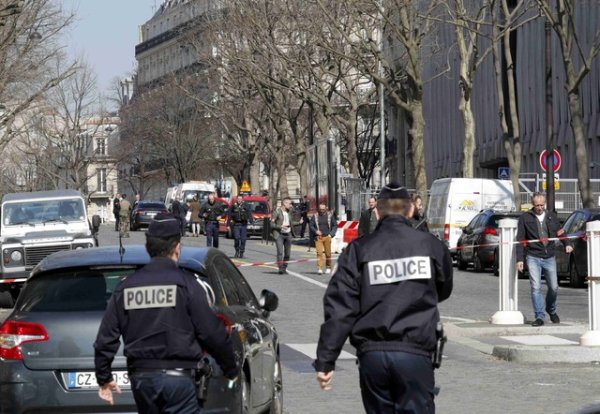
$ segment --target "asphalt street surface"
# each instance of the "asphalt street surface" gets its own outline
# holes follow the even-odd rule
[[[600,403],[600,394],[596,393],[600,369],[599,364],[521,364],[499,360],[467,345],[450,340],[446,346],[442,368],[436,371],[436,384],[439,389],[436,404],[438,413],[574,413],[583,407]],[[357,370],[353,349],[348,343],[338,362],[332,391],[322,392],[317,383],[312,365],[322,317],[322,298],[330,276],[317,274],[314,249],[309,250],[297,240],[292,248],[292,260],[310,260],[288,265],[288,275],[279,275],[275,265],[255,266],[242,266],[240,269],[258,296],[261,289],[267,288],[277,293],[280,300],[279,309],[271,315],[281,339],[281,351],[284,379],[284,412],[297,414],[325,412],[352,413],[363,413]],[[471,270],[459,271],[455,270],[455,289],[450,299],[440,305],[442,317],[448,322],[488,321],[498,309],[498,278],[489,273],[476,273]],[[559,290],[558,312],[563,322],[586,323],[588,315],[587,289],[570,289],[563,284]],[[238,265],[275,260],[275,247],[273,243],[266,244],[256,237],[248,241],[244,259],[233,259]],[[528,320],[533,318],[528,280],[519,280],[519,308]],[[100,245],[118,244],[118,235],[114,230],[114,225],[102,225],[100,235]],[[138,231],[122,241],[124,245],[144,243],[144,231]],[[232,240],[220,238],[220,248],[232,258],[234,252]],[[204,246],[206,242],[204,235],[198,238],[184,237],[183,245]]]

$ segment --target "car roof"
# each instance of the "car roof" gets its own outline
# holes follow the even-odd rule
[[[165,203],[161,201],[145,200],[141,200],[137,203],[140,204],[158,204],[165,205]]]
[[[36,199],[53,198],[81,197],[81,193],[75,190],[54,190],[52,191],[40,191],[34,192],[12,193],[4,195],[2,199],[2,203],[3,202],[26,200]]]
[[[243,197],[243,201],[261,201],[266,202],[268,201],[266,197],[262,196],[250,195],[246,195],[244,196]]]
[[[111,246],[65,251],[58,252],[51,255],[42,260],[33,270],[32,275],[39,273],[58,269],[97,266],[143,266],[149,262],[150,258],[144,246],[142,245],[130,245],[124,246],[124,252],[122,258],[119,252],[119,246]],[[181,255],[178,264],[179,266],[199,273],[204,267],[204,263],[210,258],[216,255],[225,255],[217,249],[204,247],[190,247],[184,246],[181,251]]]

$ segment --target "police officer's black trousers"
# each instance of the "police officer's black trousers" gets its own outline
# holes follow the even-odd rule
[[[360,383],[364,408],[367,414],[435,414],[434,395],[434,377],[431,359],[425,356],[404,352],[380,351],[371,351],[363,354],[359,357]]]
[[[233,228],[234,243],[235,251],[238,253],[243,255],[245,251],[245,246],[247,238],[247,229],[246,225],[239,225],[235,224]]]
[[[207,247],[212,247],[219,248],[219,230],[217,221],[207,221],[205,224],[205,230],[207,243]]]
[[[201,414],[202,410],[196,397],[196,390],[194,378],[190,376],[173,376],[158,372],[141,372],[130,374],[132,386],[132,390],[139,414]]]

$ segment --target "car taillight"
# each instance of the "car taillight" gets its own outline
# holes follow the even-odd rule
[[[0,327],[0,358],[10,360],[22,360],[23,357],[20,346],[25,343],[30,342],[41,342],[48,341],[49,337],[45,329],[41,324],[28,322],[6,321]]]
[[[443,236],[444,240],[449,240],[450,236],[450,226],[449,224],[445,224],[444,227],[444,231]]]
[[[228,333],[231,334],[233,330],[233,325],[232,323],[227,316],[221,313],[217,313],[216,316],[217,318],[221,320],[221,321],[224,325]]]
[[[497,230],[493,227],[485,227],[483,231],[483,234],[486,235],[497,235]]]

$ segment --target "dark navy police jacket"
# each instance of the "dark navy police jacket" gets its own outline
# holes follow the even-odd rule
[[[221,321],[217,318],[207,301],[205,292],[192,274],[181,270],[173,260],[165,257],[156,257],[151,259],[150,263],[126,278],[118,284],[109,302],[95,342],[95,362],[97,381],[101,385],[111,381],[111,364],[120,344],[119,337],[123,337],[124,351],[129,369],[141,368],[158,369],[195,368],[203,356],[203,351],[210,353],[220,365],[226,377],[233,378],[239,374],[230,337]]]
[[[335,362],[348,336],[359,354],[371,351],[401,351],[430,356],[436,346],[436,328],[439,318],[437,304],[450,296],[452,289],[452,263],[450,253],[441,241],[431,234],[414,229],[408,219],[398,215],[385,217],[374,232],[359,238],[349,244],[340,257],[324,297],[324,307],[325,321],[321,327],[316,360],[314,366],[317,371],[328,372],[335,369]]]

